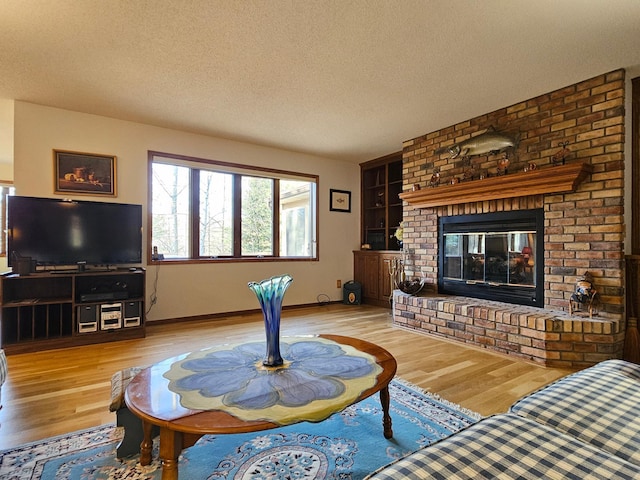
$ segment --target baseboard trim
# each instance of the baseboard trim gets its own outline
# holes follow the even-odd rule
[[[262,313],[261,309],[253,309],[249,310],[243,310],[218,313],[204,314],[200,315],[153,320],[147,320],[144,327],[148,328],[156,326],[194,321],[210,320],[212,319],[227,318],[231,316],[245,316],[258,314]],[[282,310],[291,310],[316,307],[329,304],[339,304],[343,302],[338,300],[334,301],[319,303],[302,304],[287,306],[283,306]]]

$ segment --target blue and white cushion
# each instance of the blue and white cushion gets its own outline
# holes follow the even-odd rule
[[[498,479],[532,479],[553,478],[574,480],[597,479],[627,480],[640,478],[640,467],[628,462],[529,419],[510,414],[503,414],[487,418],[457,433],[394,463],[373,474],[369,478],[379,480],[418,480],[431,479],[454,480]]]
[[[640,381],[640,365],[626,361],[617,359],[602,361],[589,369],[600,371],[609,371],[621,373],[629,377]]]
[[[618,361],[607,361],[593,367],[565,377],[517,401],[510,409],[512,413],[532,419],[613,454],[640,466],[640,382],[638,378],[639,366]]]

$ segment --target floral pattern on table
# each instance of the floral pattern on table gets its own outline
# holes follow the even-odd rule
[[[374,386],[378,375],[382,370],[373,356],[349,346],[318,337],[284,337],[280,344],[284,365],[276,367],[266,367],[262,365],[264,342],[256,342],[215,347],[190,354],[172,365],[164,376],[170,380],[168,389],[180,395],[181,405],[186,408],[201,410],[223,410],[244,420],[264,420],[283,425],[303,420],[319,421],[353,403],[363,391]]]

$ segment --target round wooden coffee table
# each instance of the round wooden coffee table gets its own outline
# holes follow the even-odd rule
[[[333,414],[378,392],[383,410],[383,433],[386,438],[392,438],[392,424],[389,412],[389,384],[396,372],[397,362],[389,352],[373,343],[349,337],[325,334],[316,336],[294,337],[282,337],[283,343],[290,339],[299,359],[304,352],[325,351],[341,352],[335,361],[317,361],[315,368],[313,358],[287,361],[286,354],[284,367],[261,367],[261,362],[247,363],[235,369],[236,375],[229,377],[229,383],[234,383],[244,373],[248,380],[239,383],[258,382],[264,390],[260,396],[246,400],[243,395],[225,388],[225,382],[220,380],[217,365],[241,361],[254,362],[255,349],[252,344],[219,347],[208,354],[206,350],[173,357],[148,367],[131,380],[125,392],[125,401],[130,411],[143,420],[144,438],[141,447],[141,465],[148,465],[151,461],[152,440],[151,433],[153,426],[158,426],[160,431],[160,458],[162,462],[162,480],[178,480],[178,457],[183,449],[192,446],[204,434],[230,434],[265,430],[303,421],[321,421]],[[292,404],[286,388],[278,385],[277,378],[261,382],[267,375],[288,377],[281,385],[285,385],[294,377],[301,377],[304,382],[317,378],[320,383],[317,389],[304,389],[308,398],[300,400],[299,395],[294,395],[296,404]],[[221,387],[227,394],[223,403],[216,394]],[[329,371],[319,376],[308,369]],[[215,370],[209,373],[200,366],[212,366]],[[192,383],[206,388],[195,389],[190,387]],[[348,359],[341,367],[340,358]],[[210,386],[207,391],[207,379]]]

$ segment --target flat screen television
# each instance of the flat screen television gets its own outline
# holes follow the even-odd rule
[[[10,196],[7,201],[8,207],[7,216],[8,238],[7,251],[8,263],[11,267],[15,258],[29,257],[41,266],[110,266],[138,264],[142,262],[142,205],[68,200],[19,196]]]

